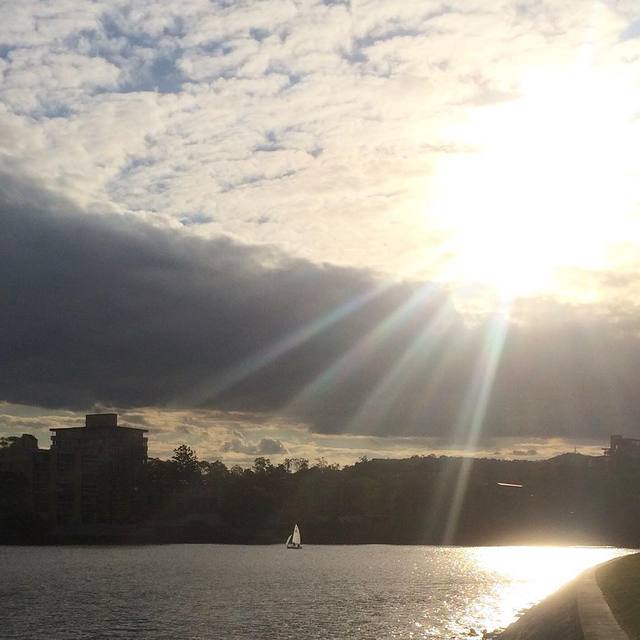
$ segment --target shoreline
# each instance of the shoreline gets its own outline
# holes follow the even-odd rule
[[[57,539],[7,540],[0,539],[0,546],[37,546],[48,547],[81,545],[86,546],[135,546],[190,545],[245,546],[277,546],[285,542],[257,541],[247,541],[237,542],[218,540],[178,539],[137,538],[133,535],[130,539],[120,536],[100,536],[64,535]],[[635,548],[628,547],[611,544],[556,542],[543,543],[511,542],[496,544],[479,542],[475,544],[454,544],[381,542],[305,542],[304,546],[320,547],[325,546],[372,546],[417,547],[468,548],[517,548],[524,547],[547,548],[597,548],[628,549],[635,552]]]

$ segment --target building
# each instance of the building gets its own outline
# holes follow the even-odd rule
[[[619,459],[640,458],[640,439],[626,438],[620,435],[612,435],[610,438],[610,447],[605,449],[604,450],[604,454],[613,458]]]
[[[117,414],[87,414],[84,427],[52,428],[52,442],[50,451],[51,487],[51,522],[56,525],[124,524],[133,520],[139,505],[140,490],[144,465],[147,459],[147,445],[146,430],[142,429],[118,426]]]
[[[91,414],[86,416],[84,427],[52,428],[51,449],[40,449],[36,438],[30,434],[4,439],[0,444],[0,513],[33,513],[54,529],[58,527],[81,530],[85,525],[118,525],[133,522],[139,509],[144,468],[147,458],[147,445],[146,430],[142,429],[118,426],[117,414]]]
[[[15,501],[24,505],[46,521],[50,521],[51,515],[50,509],[51,499],[50,450],[39,449],[37,439],[28,433],[21,436],[10,438],[8,445],[0,449],[0,482],[11,488],[6,493],[13,493]]]

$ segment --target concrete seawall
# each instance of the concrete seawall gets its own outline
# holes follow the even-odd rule
[[[609,607],[595,578],[595,570],[591,569],[583,574],[576,584],[576,591],[579,619],[585,640],[628,640],[628,636],[620,627]]]

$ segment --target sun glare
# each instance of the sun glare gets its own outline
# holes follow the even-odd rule
[[[497,601],[498,607],[490,596],[485,601],[485,612],[487,624],[491,628],[505,627],[513,621],[514,613],[548,596],[589,568],[613,558],[628,554],[629,550],[604,547],[547,547],[522,546],[518,547],[488,547],[471,549],[470,554],[479,567],[504,578],[492,595]],[[483,602],[482,599],[473,604],[482,610]]]
[[[472,116],[454,132],[455,143],[467,151],[448,155],[439,162],[429,198],[429,212],[450,238],[452,258],[447,265],[446,278],[458,282],[488,284],[508,298],[559,288],[557,276],[562,269],[592,269],[605,267],[615,243],[625,236],[632,195],[632,155],[637,129],[633,122],[634,99],[627,84],[620,80],[584,71],[550,78],[548,74],[523,80],[521,95],[518,99],[475,109]]]

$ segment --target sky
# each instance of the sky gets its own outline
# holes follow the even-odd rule
[[[194,446],[202,457],[247,465],[256,455],[352,462],[359,457],[459,454],[536,459],[571,450],[598,454],[612,432],[640,437],[640,313],[640,163],[640,4],[630,1],[344,1],[80,0],[24,1],[0,6],[0,363],[0,435],[34,433],[46,447],[49,427],[81,424],[85,412],[118,411],[121,424],[149,428],[150,455],[165,457],[181,442]]]

